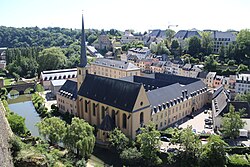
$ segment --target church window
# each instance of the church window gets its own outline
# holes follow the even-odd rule
[[[125,113],[123,115],[123,128],[126,129],[127,127],[127,117]]]

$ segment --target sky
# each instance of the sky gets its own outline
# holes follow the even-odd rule
[[[167,29],[169,25],[179,25],[177,26],[171,26],[170,28],[177,31],[181,29],[190,29],[195,28],[200,30],[209,29],[225,31],[229,29],[239,30],[247,28],[250,28],[250,9],[250,0],[0,0],[0,25],[4,26],[21,27],[32,27],[37,26],[41,28],[46,27],[80,28],[81,28],[81,15],[83,9],[85,24],[85,28],[103,29],[106,30],[113,28],[120,30],[133,29],[137,32],[139,31],[143,32],[152,29]]]

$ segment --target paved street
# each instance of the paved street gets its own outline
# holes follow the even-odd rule
[[[197,132],[195,133],[200,133],[204,132],[209,133],[213,133],[213,130],[211,129],[204,128],[205,124],[205,121],[204,120],[209,117],[209,116],[211,113],[211,111],[209,111],[206,115],[204,112],[204,111],[200,113],[192,119],[190,119],[184,123],[182,125],[181,123],[179,127],[184,128],[186,128],[188,126],[192,126],[193,130]]]

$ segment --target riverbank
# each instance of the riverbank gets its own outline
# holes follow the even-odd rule
[[[1,101],[0,104],[0,124],[1,122],[0,129],[0,162],[0,166],[7,167],[14,167],[10,149],[9,140],[13,134],[10,127],[6,117],[5,118],[5,113],[6,113],[5,109]]]

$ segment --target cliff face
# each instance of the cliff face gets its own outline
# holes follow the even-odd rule
[[[12,134],[12,132],[9,125],[7,120],[5,116],[5,110],[3,106],[2,102],[0,102],[0,166],[3,167],[14,167],[11,154],[10,147],[8,142],[10,137]]]

